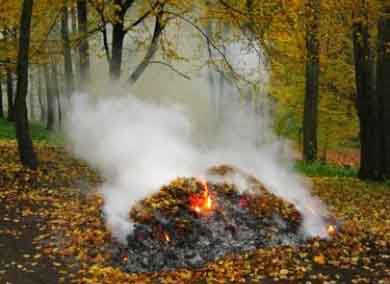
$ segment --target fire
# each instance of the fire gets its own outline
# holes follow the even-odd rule
[[[336,233],[336,229],[335,226],[331,225],[328,225],[327,230],[329,235],[334,235]]]
[[[206,214],[206,215],[210,213],[214,210],[215,206],[213,199],[209,192],[208,186],[206,181],[202,179],[198,179],[203,188],[203,192],[200,194],[194,194],[189,197],[189,204],[190,208],[198,214]]]
[[[171,240],[171,239],[168,233],[164,232],[163,235],[165,241],[168,242]]]

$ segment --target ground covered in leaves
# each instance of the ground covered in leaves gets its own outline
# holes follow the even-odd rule
[[[313,178],[314,193],[324,200],[332,213],[343,222],[343,230],[331,240],[311,239],[304,245],[296,247],[284,246],[265,248],[225,256],[196,269],[182,269],[170,272],[150,273],[126,273],[112,265],[112,250],[117,244],[111,240],[110,233],[105,229],[100,209],[103,201],[94,190],[100,180],[87,166],[73,159],[61,149],[45,144],[37,145],[42,167],[35,172],[20,168],[16,153],[16,144],[12,140],[0,141],[0,283],[179,283],[390,283],[390,188],[386,185],[365,183],[353,178],[321,177]]]

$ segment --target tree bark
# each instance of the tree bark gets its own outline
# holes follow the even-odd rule
[[[132,84],[136,82],[140,77],[143,73],[149,64],[154,55],[157,51],[159,46],[158,43],[161,34],[164,28],[163,24],[161,22],[161,18],[162,14],[160,12],[156,17],[155,26],[151,42],[146,54],[140,64],[139,64],[131,75],[128,81]]]
[[[6,71],[6,75],[7,95],[7,109],[8,107],[7,114],[7,120],[10,121],[14,121],[14,97],[12,73],[11,72],[7,67]]]
[[[62,112],[61,101],[61,97],[59,92],[57,92],[56,95],[57,108],[58,120],[59,127],[62,128]]]
[[[80,59],[78,51],[78,49],[73,49],[73,56],[72,60],[74,73],[74,79],[75,89],[79,89],[79,85],[80,71],[80,63],[79,65]],[[73,34],[77,34],[79,29],[78,28],[78,20],[77,15],[78,13],[77,6],[72,6],[71,9],[71,26],[71,30]]]
[[[319,41],[318,36],[320,7],[320,0],[307,0],[305,7],[307,15],[306,17],[307,21],[306,26],[306,47],[307,51],[306,60],[306,72],[305,95],[304,107],[303,126],[303,156],[305,161],[313,161],[317,159],[317,132],[318,110],[319,77],[320,68],[319,67]]]
[[[128,10],[133,4],[135,0],[125,0],[123,4],[121,0],[114,0],[115,4],[119,7],[116,13],[116,18],[117,18],[115,23],[113,23],[112,39],[111,60],[110,58],[109,71],[111,80],[119,80],[121,75],[121,71],[123,52],[123,45],[125,37],[127,32],[124,26],[124,19],[126,14]]]
[[[30,82],[29,95],[29,107],[30,121],[35,120],[34,102],[34,96],[33,81],[33,77],[31,71],[29,75]]]
[[[390,4],[389,4],[383,8],[383,13],[380,18],[378,24],[378,28],[377,71],[377,84],[376,91],[378,99],[378,103],[380,110],[379,124],[381,135],[380,140],[381,146],[380,150],[381,166],[380,170],[383,179],[390,179],[390,101],[390,76],[389,78],[390,70]]]
[[[43,100],[42,93],[43,93],[42,82],[41,68],[39,68],[38,71],[38,99],[40,107],[40,121],[43,122],[45,121],[46,114]]]
[[[380,143],[379,116],[378,102],[374,90],[371,71],[370,50],[367,9],[365,0],[362,0],[360,4],[356,9],[354,17],[358,19],[353,23],[353,40],[355,65],[356,87],[357,94],[356,99],[356,105],[359,119],[360,129],[360,164],[359,177],[363,179],[370,179],[377,180],[381,178],[381,162]]]
[[[118,14],[119,20],[113,25],[112,38],[112,42],[111,59],[109,68],[110,76],[111,80],[119,80],[121,73],[122,58],[123,50],[123,44],[126,33],[124,29],[123,23],[124,19],[123,12],[119,10]]]
[[[55,99],[57,103],[57,111],[58,123],[59,127],[61,127],[62,121],[62,117],[60,99],[60,91],[58,81],[58,74],[57,67],[55,63],[54,63],[51,65],[52,69],[52,80],[51,80],[53,84],[53,93],[51,94],[55,95]],[[53,102],[53,110],[54,108],[54,98],[52,98]]]
[[[90,78],[90,68],[89,49],[89,45],[87,35],[88,31],[87,30],[88,21],[87,4],[87,0],[78,0],[77,3],[78,23],[79,31],[82,35],[81,42],[79,46],[79,54],[80,84],[83,88]]]
[[[46,88],[47,114],[47,120],[46,129],[50,130],[54,129],[54,88],[52,80],[52,78],[50,78],[49,69],[47,65],[44,65],[44,72],[46,83]]]
[[[61,30],[63,44],[64,58],[64,63],[65,85],[65,95],[68,97],[72,96],[71,95],[74,91],[74,81],[72,61],[72,57],[69,36],[69,14],[68,10],[67,1],[65,1],[65,5],[64,5],[62,13]]]
[[[17,67],[17,88],[15,104],[15,115],[16,135],[20,159],[23,165],[36,170],[38,163],[37,157],[34,151],[31,136],[29,130],[29,126],[26,113],[27,112],[26,99],[28,87],[28,75],[29,59],[28,57],[30,41],[30,30],[33,4],[33,0],[24,0],[23,2],[19,36],[19,43]]]
[[[2,81],[0,78],[0,118],[4,118],[3,102],[3,98],[2,85]]]

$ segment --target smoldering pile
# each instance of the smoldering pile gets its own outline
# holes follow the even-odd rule
[[[301,233],[300,228],[303,217],[293,205],[279,198],[270,192],[256,180],[248,176],[250,187],[246,192],[238,191],[234,184],[227,182],[208,182],[195,178],[178,178],[166,186],[162,187],[158,193],[140,202],[130,213],[130,217],[135,223],[133,232],[127,237],[127,247],[119,248],[115,255],[114,262],[127,272],[142,272],[163,271],[186,267],[198,267],[208,262],[227,254],[280,245],[298,245],[304,241],[304,237]],[[224,175],[232,170],[231,166],[214,167],[211,171],[220,175]]]

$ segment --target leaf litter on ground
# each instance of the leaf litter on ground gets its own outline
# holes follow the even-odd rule
[[[1,216],[1,222],[12,222],[16,230],[0,229],[0,233],[17,238],[27,220],[35,222],[39,233],[34,237],[33,244],[39,252],[23,258],[30,262],[30,266],[39,265],[38,260],[43,257],[49,257],[54,268],[59,272],[59,281],[65,283],[245,283],[390,283],[390,188],[383,184],[363,182],[355,178],[325,177],[312,178],[314,186],[313,193],[320,197],[328,206],[332,214],[342,221],[342,230],[331,239],[310,239],[303,245],[295,247],[281,246],[227,255],[196,269],[180,269],[168,272],[140,273],[127,273],[111,265],[112,247],[118,245],[112,238],[104,223],[101,212],[103,200],[94,190],[101,180],[96,173],[91,170],[83,163],[74,159],[62,149],[43,143],[37,145],[38,154],[42,162],[38,171],[32,171],[23,168],[19,165],[15,141],[0,141],[0,202],[7,212],[15,212],[15,216]],[[159,206],[171,208],[176,202],[162,189],[158,194],[145,200],[146,204],[154,202]],[[10,260],[6,263],[0,262],[0,272],[7,271],[12,264],[17,266],[16,261]],[[271,199],[264,204],[272,208],[276,206]]]

